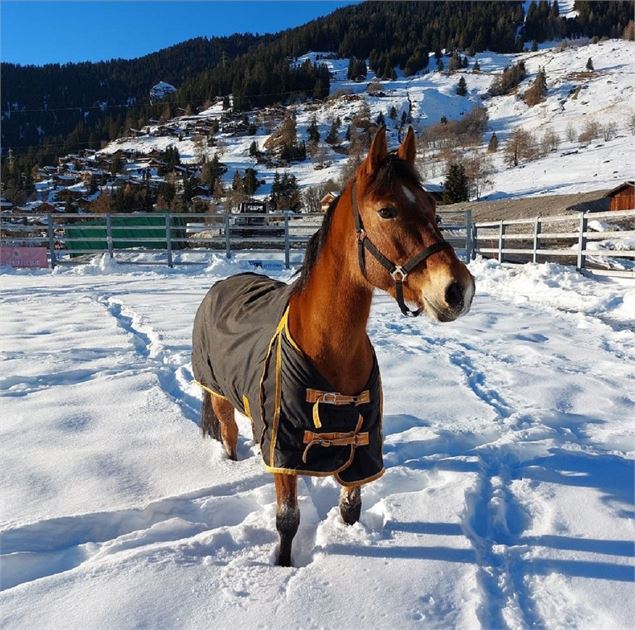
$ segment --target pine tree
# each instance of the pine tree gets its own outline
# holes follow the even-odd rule
[[[338,129],[339,125],[337,124],[337,120],[333,120],[330,127],[329,132],[325,140],[327,144],[334,145],[339,142]]]
[[[366,79],[367,75],[367,67],[366,62],[363,58],[357,61],[356,68],[356,77],[362,80]]]
[[[349,60],[347,71],[347,79],[350,80],[354,80],[355,78],[356,66],[356,61],[355,57],[351,57]]]
[[[449,61],[448,68],[448,73],[453,73],[462,68],[462,64],[461,57],[456,50],[452,55]]]
[[[308,141],[317,144],[320,139],[320,135],[317,123],[316,116],[314,115],[311,120],[311,122],[308,128]]]
[[[479,73],[481,69],[480,70],[480,66],[477,59],[476,58],[473,67],[473,73]]]
[[[248,195],[253,195],[259,186],[259,182],[257,178],[257,172],[252,168],[247,168],[243,179],[242,186],[243,191]]]
[[[460,77],[458,84],[457,83],[456,94],[459,96],[466,96],[467,94],[467,87],[466,82],[464,77]]]
[[[594,71],[594,67],[593,64],[592,59],[590,56],[586,64],[586,70],[592,72]]]
[[[392,105],[389,113],[389,117],[393,120],[396,120],[397,116],[397,111],[394,105]]]
[[[240,192],[242,192],[243,188],[243,181],[239,171],[237,170],[236,170],[232,179],[232,190]]]
[[[438,72],[442,72],[444,70],[444,66],[442,58],[438,58],[437,60],[436,69]]]
[[[443,195],[444,203],[455,203],[468,200],[468,179],[465,173],[464,166],[460,163],[452,162],[449,167],[444,184],[444,191]]]
[[[384,116],[382,112],[381,111],[377,117],[376,122],[376,124],[379,126],[385,126],[385,120]]]
[[[255,140],[250,144],[249,150],[249,154],[252,158],[253,157],[257,156],[258,150],[257,144]]]
[[[498,141],[495,131],[490,138],[487,149],[488,153],[493,153],[497,151],[498,147]]]

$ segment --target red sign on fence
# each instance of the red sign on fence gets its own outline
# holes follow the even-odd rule
[[[0,265],[7,265],[15,268],[19,267],[42,268],[48,268],[47,247],[29,247],[7,246],[2,246],[0,249]]]

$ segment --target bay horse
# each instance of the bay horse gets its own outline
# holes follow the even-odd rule
[[[255,440],[260,446],[266,469],[274,475],[277,505],[276,524],[280,539],[277,551],[277,565],[290,566],[292,542],[301,521],[297,498],[297,475],[333,475],[342,486],[338,509],[345,524],[355,524],[361,513],[361,486],[383,474],[381,417],[382,397],[377,360],[366,330],[374,288],[392,294],[404,315],[415,316],[423,312],[434,320],[447,323],[468,312],[475,290],[474,278],[442,236],[436,224],[434,199],[422,188],[415,167],[416,144],[412,127],[397,150],[389,154],[383,126],[375,135],[369,153],[326,214],[320,229],[311,237],[299,277],[290,286],[256,274],[239,274],[214,284],[200,306],[194,323],[192,361],[195,380],[203,387],[202,432],[221,442],[229,458],[236,460],[238,429],[234,417],[235,409],[251,418]]]

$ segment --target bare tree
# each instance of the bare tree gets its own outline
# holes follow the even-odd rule
[[[348,158],[341,170],[339,177],[339,184],[341,188],[349,181],[356,171],[359,166],[362,162],[362,157],[360,153],[350,153]]]
[[[296,118],[294,112],[288,112],[280,126],[274,131],[264,144],[265,149],[271,150],[285,146],[294,145],[297,140]]]
[[[605,124],[602,128],[602,132],[604,140],[608,142],[616,137],[617,131],[617,122],[612,121]]]
[[[509,166],[518,166],[520,162],[534,160],[537,156],[537,151],[534,139],[530,133],[524,129],[518,128],[511,135],[505,146],[504,155],[505,162]]]
[[[480,198],[484,191],[492,186],[493,182],[490,177],[494,171],[492,160],[484,153],[477,153],[467,158],[463,161],[465,172],[468,179],[468,184],[470,191],[470,197]]]
[[[337,183],[330,179],[317,185],[306,188],[302,194],[302,200],[305,211],[311,213],[318,213],[322,211],[321,203],[323,198],[328,192],[337,191],[339,187]]]
[[[371,95],[375,95],[380,93],[381,91],[381,83],[379,79],[375,78],[368,84],[367,88],[367,92]]]
[[[309,146],[311,150],[310,154],[313,161],[314,167],[315,170],[319,170],[327,166],[327,152],[325,147],[323,143],[312,143],[314,144]]]
[[[587,121],[583,130],[578,137],[578,141],[581,143],[587,143],[600,137],[601,129],[600,124],[593,119]]]
[[[565,131],[565,135],[568,141],[572,142],[576,141],[578,134],[573,124],[573,123],[570,122],[567,126]]]
[[[541,154],[546,154],[558,150],[560,142],[560,138],[556,132],[551,128],[547,128],[545,131],[540,143]]]

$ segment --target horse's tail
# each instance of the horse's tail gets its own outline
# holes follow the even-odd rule
[[[214,412],[212,404],[212,396],[209,391],[203,390],[203,398],[201,412],[201,426],[203,438],[208,434],[212,439],[221,440],[220,425],[219,421]]]

